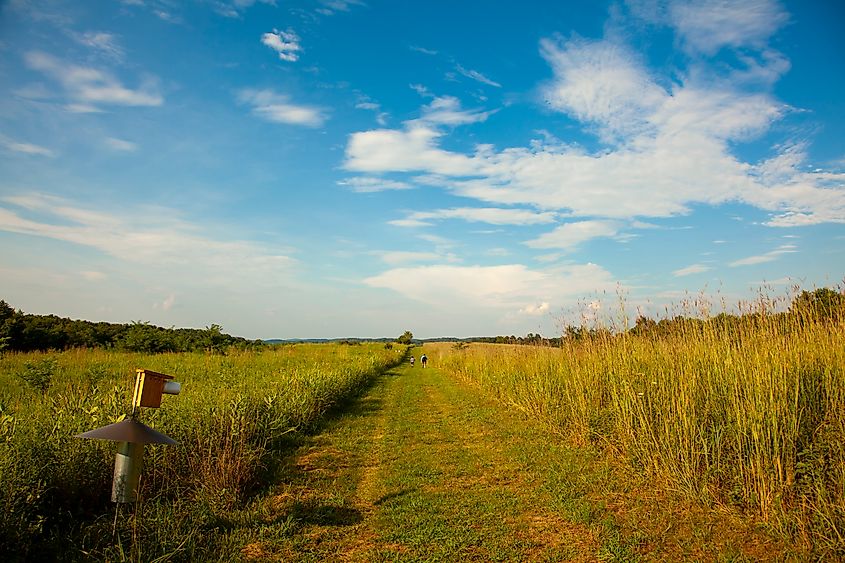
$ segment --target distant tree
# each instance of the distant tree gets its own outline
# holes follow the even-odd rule
[[[830,288],[819,288],[811,292],[805,290],[798,295],[790,306],[790,312],[795,314],[808,315],[820,319],[830,319],[842,317],[845,312],[845,295],[842,294]]]
[[[402,335],[397,338],[397,342],[400,344],[409,345],[411,344],[413,339],[413,335],[411,331],[406,331]]]
[[[636,320],[635,326],[629,331],[633,334],[641,335],[652,334],[656,332],[658,326],[656,321],[643,315],[639,315]]]
[[[222,326],[217,324],[212,324],[203,331],[203,346],[208,351],[217,353],[224,352],[227,338],[222,332]]]

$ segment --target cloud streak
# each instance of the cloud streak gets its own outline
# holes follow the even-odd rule
[[[327,118],[322,109],[314,106],[300,105],[292,103],[286,95],[279,94],[271,90],[260,90],[244,89],[238,95],[239,101],[251,105],[253,114],[267,121],[286,124],[303,126],[315,128],[323,125]]]
[[[25,56],[25,62],[31,69],[41,72],[59,82],[67,94],[78,106],[95,108],[99,105],[138,106],[160,106],[165,101],[150,82],[138,89],[127,88],[118,80],[106,72],[92,68],[66,63],[48,54],[38,51],[30,51]]]
[[[737,260],[729,263],[729,267],[734,267],[754,265],[770,262],[778,259],[781,255],[791,253],[797,252],[797,248],[796,245],[782,245],[774,250],[764,254],[752,256]]]
[[[412,227],[431,226],[433,221],[456,219],[472,222],[478,222],[496,225],[525,225],[546,224],[554,222],[557,215],[551,212],[536,212],[528,210],[518,209],[490,208],[475,208],[464,207],[427,211],[410,212],[405,219],[390,221],[389,223],[397,226]]]
[[[222,286],[238,287],[242,284],[263,284],[288,277],[297,261],[251,242],[213,238],[203,233],[198,226],[186,222],[167,209],[128,209],[121,213],[86,208],[66,199],[40,194],[27,194],[2,198],[0,205],[0,231],[64,241],[95,249],[124,263],[142,268],[149,275],[154,272],[170,279],[177,277]],[[28,214],[39,219],[28,218]]]
[[[17,153],[36,156],[54,157],[55,153],[51,149],[35,144],[23,142],[19,142],[4,136],[0,136],[0,144],[8,150]]]
[[[459,64],[454,68],[462,75],[466,77],[481,83],[498,88],[501,88],[501,84],[490,79],[481,73],[475,70],[465,68]]]

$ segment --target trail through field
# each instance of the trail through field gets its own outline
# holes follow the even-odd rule
[[[287,477],[264,502],[267,525],[259,529],[239,553],[247,559],[307,561],[631,561],[648,552],[648,559],[744,560],[757,558],[773,547],[744,532],[723,533],[732,523],[711,518],[676,517],[681,508],[660,508],[660,495],[637,494],[638,502],[628,502],[627,483],[594,456],[551,439],[546,429],[490,400],[473,387],[449,377],[431,365],[424,369],[420,365],[399,367],[382,376],[348,410],[330,420],[321,431],[308,438],[281,473]],[[649,510],[661,516],[651,519]]]

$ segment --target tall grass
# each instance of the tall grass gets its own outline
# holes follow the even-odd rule
[[[208,557],[209,542],[198,539],[266,481],[272,468],[273,453],[286,437],[308,429],[343,399],[358,391],[375,375],[400,361],[405,347],[391,349],[376,344],[353,346],[331,345],[296,345],[255,352],[233,352],[228,355],[184,354],[147,355],[81,350],[47,354],[4,354],[0,360],[0,552],[4,559],[77,559],[85,553],[103,559],[150,559],[182,550],[183,558]],[[129,531],[134,539],[113,537],[111,516],[115,514],[110,499],[115,443],[75,439],[73,435],[120,420],[128,411],[137,366],[169,374],[184,384],[179,397],[165,397],[161,409],[142,409],[141,420],[177,440],[178,445],[146,447],[139,508],[145,517],[134,519]],[[132,545],[134,550],[122,551],[122,544]]]
[[[551,430],[577,442],[600,444],[622,455],[629,464],[693,498],[735,506],[752,511],[784,533],[812,545],[818,552],[845,555],[845,323],[796,315],[757,315],[744,316],[742,322],[727,325],[716,322],[680,323],[669,333],[619,334],[600,333],[600,337],[578,341],[565,340],[562,348],[550,348],[475,344],[467,349],[445,345],[426,347],[437,365],[484,388],[503,403],[544,421]]]

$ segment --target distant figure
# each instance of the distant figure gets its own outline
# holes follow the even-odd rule
[[[427,356],[424,354],[422,354],[420,359],[422,364],[423,368],[425,368],[427,363]]]
[[[411,367],[414,367],[415,359],[416,358],[412,355],[410,358],[410,363]]]

